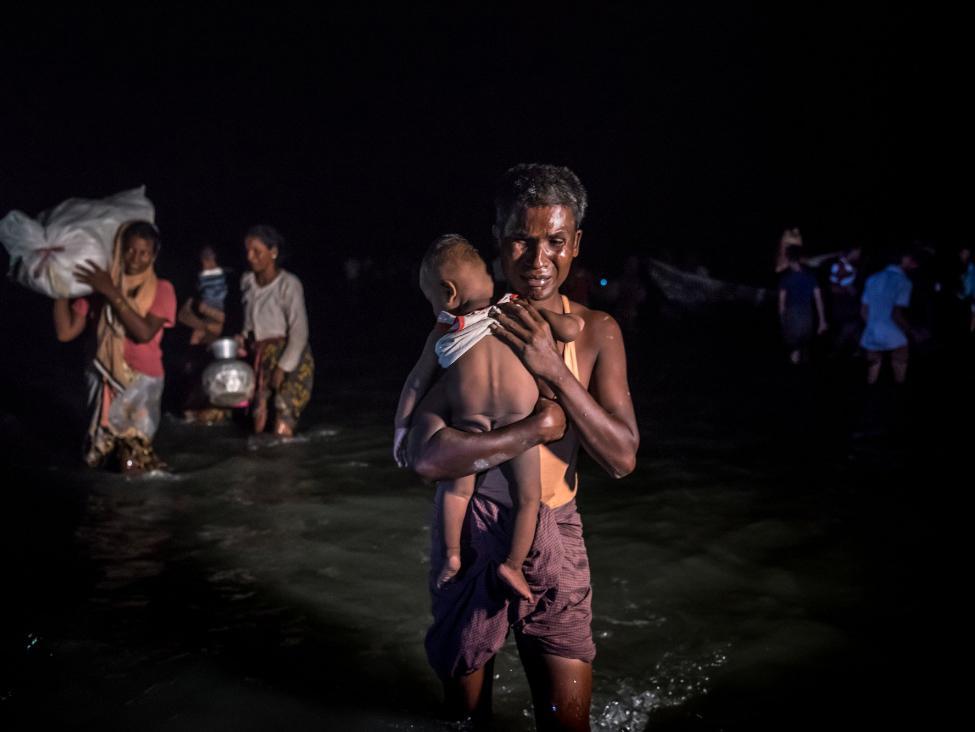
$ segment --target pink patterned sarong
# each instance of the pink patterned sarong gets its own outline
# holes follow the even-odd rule
[[[518,599],[496,575],[497,566],[505,560],[511,541],[512,510],[476,492],[465,518],[461,542],[463,567],[457,578],[439,591],[434,584],[444,562],[441,510],[442,488],[437,494],[432,522],[430,587],[434,620],[425,638],[429,663],[441,678],[457,678],[480,668],[500,650],[511,627],[519,636],[519,642],[532,644],[541,653],[592,662],[596,654],[591,632],[591,594],[589,565],[582,533],[582,524],[574,500],[554,510],[541,504],[535,538],[524,569],[535,602]]]

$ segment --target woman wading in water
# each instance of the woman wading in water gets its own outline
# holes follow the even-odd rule
[[[94,354],[86,375],[88,409],[90,418],[84,457],[87,465],[116,467],[124,472],[146,471],[165,467],[152,448],[152,440],[160,422],[160,405],[164,380],[161,344],[163,329],[174,326],[176,311],[176,296],[171,282],[157,278],[154,268],[161,242],[159,232],[153,224],[145,221],[133,221],[121,226],[116,236],[110,270],[105,270],[90,262],[76,269],[75,278],[93,288],[95,295],[72,300],[60,299],[54,302],[54,321],[57,338],[63,342],[74,340],[92,326],[95,333]]]
[[[257,386],[251,407],[254,431],[259,434],[267,428],[270,405],[274,410],[274,433],[283,436],[293,436],[298,419],[310,400],[314,377],[314,362],[308,341],[308,321],[302,285],[295,275],[278,266],[285,240],[277,230],[269,226],[254,226],[245,235],[246,258],[252,271],[242,276],[241,286],[244,309],[244,334],[238,337],[239,343],[247,345],[257,375]]]

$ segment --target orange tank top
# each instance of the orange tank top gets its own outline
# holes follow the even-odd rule
[[[574,498],[578,483],[576,468],[576,457],[578,450],[578,444],[570,422],[565,436],[558,442],[540,446],[541,487],[542,501],[552,508],[557,508]],[[580,379],[575,342],[564,343],[563,352],[563,359],[566,366],[576,379]],[[563,313],[571,313],[570,302],[566,296],[562,294]]]
[[[552,508],[556,508],[567,503],[574,498],[577,485],[576,460],[578,449],[578,441],[570,424],[563,439],[555,443],[540,446],[541,494],[542,502]],[[478,493],[505,506],[511,505],[507,482],[500,469],[495,467],[478,476],[477,489]],[[575,342],[563,343],[563,360],[570,372],[578,379],[579,373]],[[571,312],[569,299],[562,294],[563,313]]]

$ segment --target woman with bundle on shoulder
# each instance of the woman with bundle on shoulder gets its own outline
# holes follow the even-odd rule
[[[59,299],[54,302],[54,323],[58,340],[65,342],[78,338],[91,325],[94,331],[94,353],[90,367],[86,370],[87,400],[90,419],[85,448],[85,460],[88,465],[116,467],[124,472],[153,470],[165,467],[153,451],[152,440],[160,422],[160,405],[164,380],[161,344],[164,329],[174,326],[176,312],[176,296],[171,282],[156,277],[155,264],[161,242],[158,229],[149,221],[131,221],[121,226],[115,238],[110,269],[106,270],[89,261],[75,270],[75,277],[92,288],[94,295],[73,300]]]

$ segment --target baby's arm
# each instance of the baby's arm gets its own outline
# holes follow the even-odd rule
[[[584,319],[579,315],[572,313],[566,313],[564,314],[540,308],[537,310],[543,318],[549,325],[556,340],[565,343],[572,342],[579,336],[585,325]]]
[[[409,429],[412,415],[418,403],[430,388],[438,371],[438,363],[435,351],[435,345],[441,334],[438,329],[434,329],[428,336],[421,354],[406,380],[402,389],[394,421],[394,444],[393,449],[394,459],[399,467],[406,467],[406,461],[404,452],[406,446],[405,437]]]

